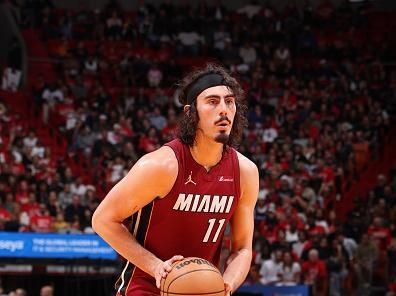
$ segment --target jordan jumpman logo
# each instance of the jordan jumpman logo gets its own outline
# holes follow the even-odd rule
[[[185,183],[186,186],[188,183],[192,183],[192,184],[196,185],[196,181],[195,183],[192,179],[192,171],[191,171],[189,176],[186,182]]]

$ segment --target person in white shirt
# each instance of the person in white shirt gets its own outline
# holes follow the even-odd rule
[[[260,12],[261,8],[261,6],[256,2],[258,1],[252,1],[252,2],[238,9],[237,12],[241,14],[246,14],[246,16],[250,19],[251,19]]]
[[[291,218],[290,221],[289,225],[286,230],[286,241],[289,243],[293,243],[297,242],[299,237],[298,236],[297,220],[295,218]]]
[[[23,144],[25,147],[32,148],[36,146],[38,139],[35,134],[34,131],[29,131],[28,135],[27,137],[23,139]]]
[[[265,143],[270,143],[274,142],[274,140],[278,137],[278,133],[276,129],[272,127],[270,127],[265,129],[264,129],[262,138]]]
[[[220,52],[224,50],[225,47],[227,42],[231,42],[231,38],[230,33],[226,31],[225,26],[225,25],[221,23],[219,26],[219,29],[214,32],[213,34],[214,48],[215,48],[220,51]]]
[[[307,235],[305,231],[301,230],[298,233],[298,241],[293,244],[292,247],[294,253],[300,258],[304,250],[304,249],[308,242],[307,239]]]
[[[84,63],[84,67],[86,72],[88,73],[95,74],[97,72],[98,68],[98,62],[96,58],[92,56],[90,56]]]
[[[255,63],[257,56],[257,54],[256,50],[250,43],[246,43],[241,47],[239,51],[239,55],[243,61],[244,64],[251,65]]]
[[[80,177],[78,177],[75,182],[71,184],[70,189],[72,193],[80,196],[84,196],[87,190],[86,185],[85,186],[82,182],[82,178]]]
[[[284,286],[297,285],[300,281],[301,271],[301,267],[299,263],[294,261],[292,255],[290,251],[286,251],[283,255],[283,264],[281,270],[281,276],[280,274],[281,279],[277,284],[277,285]]]
[[[17,91],[17,90],[19,86],[22,74],[22,72],[21,71],[14,68],[6,68],[4,71],[3,75],[1,88],[4,90],[13,91]]]
[[[275,70],[289,71],[291,67],[291,58],[289,49],[283,44],[281,44],[281,46],[275,50],[273,60],[273,62]]]
[[[64,100],[64,95],[61,89],[58,85],[54,84],[53,83],[50,87],[46,87],[43,92],[42,94],[43,106],[43,112],[42,116],[43,120],[44,123],[48,123],[49,114],[55,107],[56,103],[65,101]]]
[[[30,157],[33,157],[38,156],[40,158],[44,158],[45,148],[39,140],[36,145],[33,147],[32,148],[30,153]]]
[[[272,257],[271,259],[264,261],[261,267],[260,272],[261,277],[260,282],[265,285],[269,285],[278,283],[281,279],[280,275],[282,274],[283,264],[283,251],[279,249],[273,252]]]
[[[176,38],[180,43],[179,47],[178,48],[179,53],[187,54],[191,54],[195,56],[199,53],[200,49],[200,45],[204,43],[204,38],[199,34],[191,29],[186,29],[188,30],[182,31],[178,34]]]

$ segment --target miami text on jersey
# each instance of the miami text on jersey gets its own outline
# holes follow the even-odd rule
[[[180,193],[176,202],[173,207],[174,210],[183,211],[197,212],[218,213],[229,213],[231,209],[234,200],[234,196],[221,195],[212,195],[190,194]]]

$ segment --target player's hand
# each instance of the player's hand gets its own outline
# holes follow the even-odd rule
[[[177,255],[157,265],[156,269],[155,270],[155,276],[156,284],[157,288],[160,288],[160,283],[162,278],[166,278],[167,274],[171,271],[172,267],[171,267],[174,262],[182,260],[184,257],[180,255]]]
[[[231,285],[229,283],[225,282],[224,284],[225,288],[225,296],[231,296],[232,292],[233,292],[232,289]]]

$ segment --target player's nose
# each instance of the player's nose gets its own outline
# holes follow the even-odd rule
[[[218,106],[219,110],[219,114],[223,116],[226,115],[227,115],[227,105],[225,101],[225,99],[221,99],[219,104]]]

